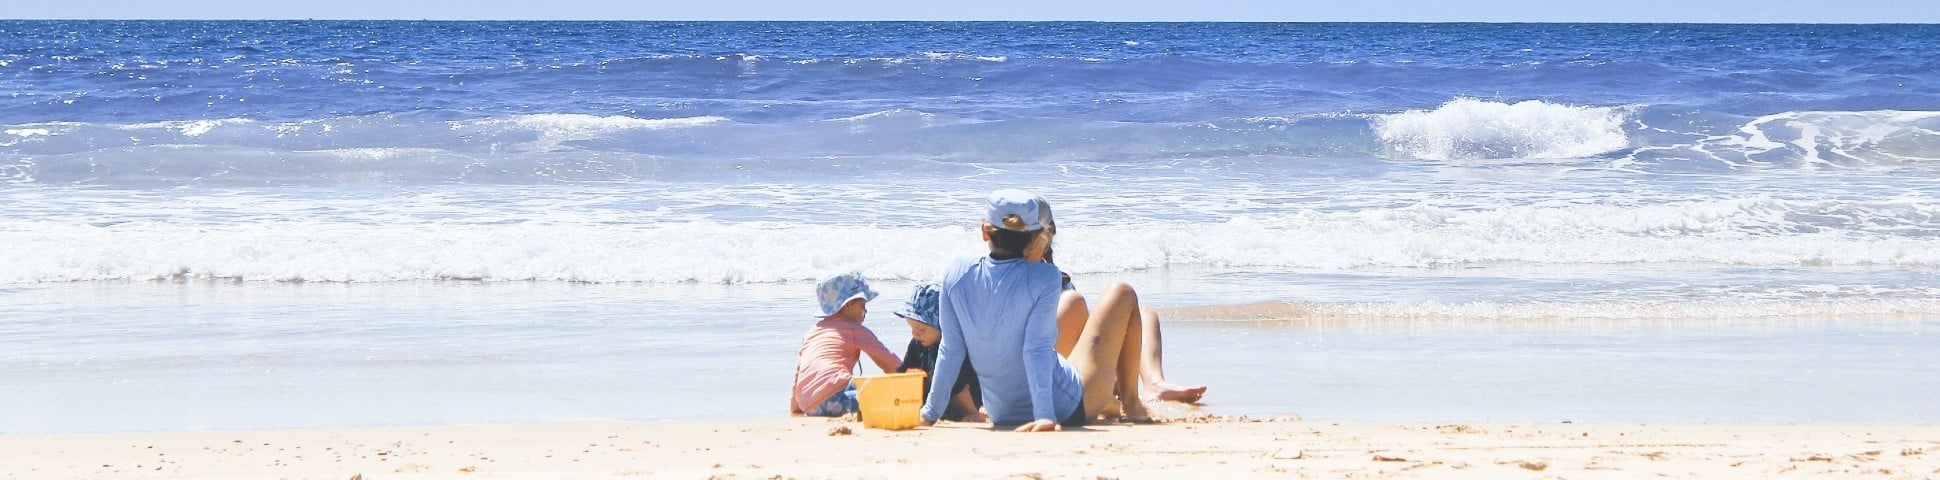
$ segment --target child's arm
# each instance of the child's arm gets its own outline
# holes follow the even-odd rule
[[[856,324],[854,330],[847,331],[850,340],[859,346],[876,364],[882,372],[887,373],[895,372],[902,362],[897,356],[883,345],[870,329]]]
[[[911,370],[923,371],[927,373],[925,369],[926,365],[917,363],[918,356],[925,347],[917,341],[912,340],[902,358],[902,362],[898,366],[895,371],[898,373],[905,373]]]
[[[951,386],[955,385],[967,357],[967,349],[963,343],[962,333],[956,317],[949,289],[950,284],[946,282],[939,300],[940,325],[942,331],[937,358],[936,372],[931,372],[932,387],[920,412],[920,418],[925,425],[933,425],[947,410],[947,402],[950,396]]]

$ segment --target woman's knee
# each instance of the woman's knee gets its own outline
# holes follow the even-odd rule
[[[1059,308],[1060,312],[1076,311],[1081,312],[1087,308],[1084,296],[1074,290],[1065,290],[1061,292],[1059,300]]]
[[[1101,295],[1107,302],[1117,302],[1128,301],[1134,304],[1137,302],[1137,293],[1132,286],[1124,282],[1113,282],[1107,286]]]
[[[1082,323],[1083,319],[1088,318],[1090,313],[1085,298],[1081,295],[1073,291],[1065,291],[1060,297],[1057,309],[1057,316],[1061,322],[1074,321]]]

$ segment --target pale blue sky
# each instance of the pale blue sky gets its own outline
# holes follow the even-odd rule
[[[1924,0],[1511,0],[1485,1],[1431,0],[1250,1],[1242,0],[1126,0],[1104,1],[1006,0],[853,0],[849,1],[777,0],[537,0],[339,0],[294,2],[253,0],[37,0],[12,3],[0,12],[0,18],[139,19],[439,19],[457,20],[592,19],[631,20],[1085,20],[1110,21],[1447,21],[1520,22],[1931,23],[1940,22],[1940,2]]]

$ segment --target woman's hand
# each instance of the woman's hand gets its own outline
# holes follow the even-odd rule
[[[1063,427],[1054,420],[1039,419],[1030,423],[1024,424],[1016,428],[1014,432],[1044,432],[1061,431]]]

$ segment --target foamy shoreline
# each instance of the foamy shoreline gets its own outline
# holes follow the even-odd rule
[[[771,418],[727,421],[408,427],[306,430],[0,436],[0,476],[7,478],[287,478],[291,479],[480,478],[619,478],[1024,477],[1171,478],[1190,468],[1193,477],[1562,478],[1932,478],[1940,473],[1940,426],[1539,424],[1517,423],[1350,423],[1206,418],[1155,425],[1110,425],[1052,434],[992,432],[982,425],[956,424],[898,432],[864,429],[859,423],[817,418]]]

